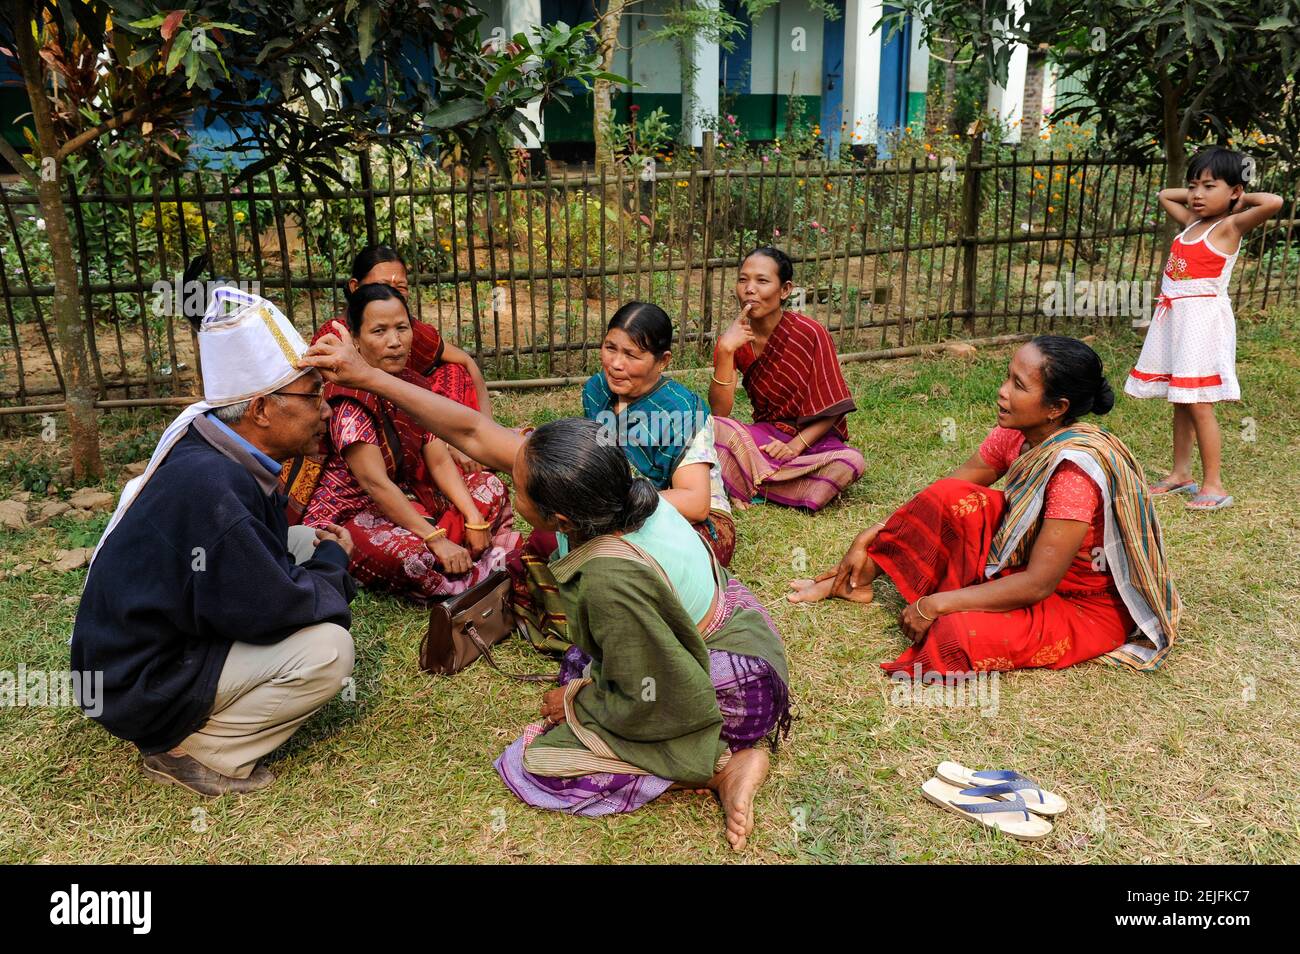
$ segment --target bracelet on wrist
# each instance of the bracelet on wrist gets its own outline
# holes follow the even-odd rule
[[[934,622],[938,617],[933,617],[927,616],[921,608],[921,602],[926,596],[921,596],[915,601],[914,608],[921,617],[928,622]]]
[[[738,382],[738,377],[730,381],[722,381],[716,375],[712,376],[712,382],[725,386],[735,386]]]
[[[465,530],[480,531],[484,531],[490,529],[490,524],[486,522],[480,523],[473,523],[465,522]]]
[[[422,542],[427,545],[432,540],[447,533],[446,529],[442,527],[437,527],[422,538]]]

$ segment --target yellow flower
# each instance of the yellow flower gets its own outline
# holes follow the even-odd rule
[[[1051,213],[1055,211],[1054,207],[1050,205],[1049,205],[1047,209],[1048,212]]]
[[[245,220],[246,214],[242,211],[235,211],[234,217],[237,222],[241,222]]]
[[[923,147],[926,151],[932,151],[932,145],[929,143],[925,143],[924,142]]]

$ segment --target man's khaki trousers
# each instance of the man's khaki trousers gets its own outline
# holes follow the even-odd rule
[[[349,631],[331,622],[304,627],[278,643],[264,646],[234,641],[219,678],[214,705],[207,723],[180,743],[179,748],[200,763],[228,777],[247,778],[259,760],[289,739],[302,723],[337,694],[353,672],[354,646]],[[310,559],[315,538],[313,529],[297,526],[289,528],[288,547],[298,564]]]

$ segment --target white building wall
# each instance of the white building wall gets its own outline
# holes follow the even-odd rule
[[[778,18],[775,36],[778,66],[775,87],[771,92],[781,95],[820,96],[823,78],[823,15],[812,10],[806,0],[792,0],[792,2],[782,2],[768,11],[763,18],[774,15]]]

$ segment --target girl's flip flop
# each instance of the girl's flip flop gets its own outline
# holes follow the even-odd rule
[[[1156,496],[1180,493],[1196,494],[1199,488],[1196,482],[1192,480],[1177,482],[1167,477],[1148,487],[1149,495]]]
[[[1234,501],[1232,496],[1228,495],[1198,494],[1185,505],[1187,510],[1200,511],[1212,511],[1224,509],[1232,506]]]
[[[1048,817],[1059,815],[1068,809],[1067,800],[1052,792],[1043,790],[1037,782],[1016,772],[1003,770],[989,771],[973,771],[956,762],[946,761],[937,766],[936,774],[941,780],[963,788],[963,794],[1005,799],[1022,797],[1027,809],[1038,815]]]
[[[944,809],[1022,841],[1038,841],[1048,836],[1053,828],[1052,823],[1046,819],[1030,814],[1018,793],[1006,799],[967,795],[959,788],[938,778],[932,778],[922,785],[922,793],[926,799]]]

